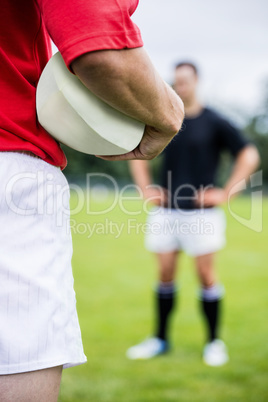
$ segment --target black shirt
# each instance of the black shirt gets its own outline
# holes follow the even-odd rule
[[[239,131],[223,118],[213,111],[205,107],[200,115],[195,118],[185,118],[181,131],[171,142],[164,151],[164,160],[162,170],[162,186],[168,189],[172,198],[169,205],[173,208],[190,209],[196,208],[194,202],[196,191],[201,188],[215,185],[215,178],[220,158],[221,151],[227,150],[235,157],[248,141],[243,137]]]

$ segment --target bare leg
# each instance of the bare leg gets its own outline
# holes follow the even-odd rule
[[[213,252],[212,254],[208,254],[196,257],[195,260],[197,272],[198,276],[203,287],[209,288],[210,287],[214,285],[216,280],[215,269],[214,265],[215,255]]]
[[[58,366],[52,368],[24,373],[8,375],[0,375],[0,398],[1,402],[57,402],[59,391],[62,372],[62,366]]]
[[[173,252],[157,254],[158,263],[159,269],[159,280],[162,282],[170,282],[174,280],[175,278],[176,271],[176,267],[178,256],[178,251],[171,251]]]

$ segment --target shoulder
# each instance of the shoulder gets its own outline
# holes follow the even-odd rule
[[[230,131],[235,131],[240,132],[240,130],[238,126],[230,119],[219,112],[211,108],[206,108],[207,114],[207,119],[212,123],[214,123],[215,127],[220,130],[227,131],[232,130]]]

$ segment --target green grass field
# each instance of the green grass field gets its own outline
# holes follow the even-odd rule
[[[126,349],[152,333],[153,287],[156,277],[155,258],[143,248],[143,233],[137,233],[127,226],[128,218],[143,224],[147,214],[127,215],[117,206],[105,215],[88,215],[85,210],[73,216],[73,241],[74,245],[73,266],[77,304],[85,351],[89,363],[64,371],[59,400],[63,402],[89,401],[98,402],[163,402],[167,401],[196,402],[244,401],[259,402],[268,401],[268,321],[267,317],[268,293],[268,268],[268,199],[263,202],[263,231],[258,233],[244,227],[228,213],[227,247],[219,253],[217,263],[219,276],[226,287],[222,335],[229,348],[230,362],[221,368],[206,367],[201,361],[201,353],[204,340],[204,329],[196,298],[197,282],[191,259],[182,254],[179,280],[181,288],[178,308],[174,315],[171,334],[172,350],[169,354],[147,361],[128,361],[125,356]],[[250,198],[240,198],[232,202],[233,209],[243,216],[250,216]],[[117,238],[113,233],[103,233],[100,224],[107,221],[124,224],[123,233]],[[142,203],[138,201],[125,201],[125,207],[134,212],[142,208]],[[87,224],[95,228],[95,234],[88,238],[89,232],[84,232]],[[95,201],[94,208],[102,209],[107,201]],[[72,205],[76,202],[73,196]]]

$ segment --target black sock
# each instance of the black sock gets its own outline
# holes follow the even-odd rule
[[[204,314],[207,326],[207,333],[208,341],[210,342],[218,338],[218,333],[220,313],[221,301],[223,293],[223,289],[219,285],[215,285],[210,288],[203,288],[201,295],[201,304],[202,310]]]
[[[202,307],[206,320],[207,324],[208,336],[208,341],[210,342],[217,338],[218,336],[218,328],[219,314],[220,300],[218,299],[219,300],[208,301],[202,300]]]
[[[173,282],[167,283],[160,283],[156,291],[156,302],[157,318],[156,316],[157,321],[156,336],[161,339],[167,340],[167,336],[168,326],[170,315],[174,306],[176,289]]]

